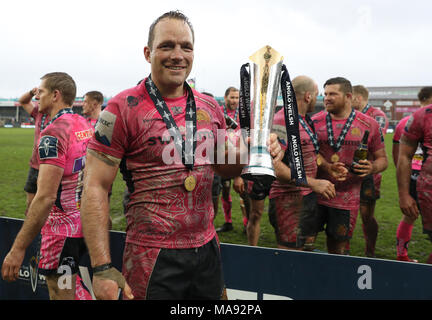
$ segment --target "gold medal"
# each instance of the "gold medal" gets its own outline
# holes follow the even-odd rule
[[[316,160],[317,165],[320,166],[321,166],[322,162],[322,156],[319,154],[318,153]]]
[[[184,181],[184,185],[186,190],[189,192],[194,190],[196,186],[196,179],[193,175],[189,175],[191,176],[186,177]]]
[[[333,163],[338,162],[340,158],[339,157],[337,153],[336,153],[331,156],[331,160]]]

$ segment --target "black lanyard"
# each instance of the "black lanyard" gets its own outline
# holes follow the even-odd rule
[[[71,108],[63,108],[65,109],[61,109],[53,118],[44,128],[45,128],[52,123],[61,116],[65,114],[73,114],[73,109]],[[43,120],[45,120],[44,118]]]
[[[316,153],[317,155],[319,152],[319,143],[315,132],[315,128],[312,120],[306,113],[305,117],[307,124],[305,122],[302,116],[300,114],[299,116],[299,120],[304,129],[311,139],[312,142]]]
[[[189,170],[193,170],[196,145],[197,118],[196,117],[196,104],[192,90],[189,85],[185,82],[184,85],[188,93],[187,98],[185,118],[186,130],[186,136],[184,140],[179,129],[170,111],[159,90],[151,79],[151,75],[149,75],[145,82],[146,89],[153,102],[155,107],[162,118],[169,132],[174,139],[174,143],[177,150],[182,157],[182,162]]]
[[[334,137],[334,133],[332,125],[332,120],[330,114],[331,113],[327,113],[326,120],[326,124],[329,143],[335,152],[339,151],[345,139],[345,137],[349,130],[355,118],[356,114],[354,108],[351,112],[349,117],[344,126],[340,135],[335,144]]]

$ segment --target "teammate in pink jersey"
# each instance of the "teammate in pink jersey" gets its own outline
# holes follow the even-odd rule
[[[408,214],[411,212],[406,210],[407,214],[403,210],[403,216],[398,226],[396,235],[397,243],[397,260],[401,261],[418,262],[415,260],[408,257],[408,245],[411,239],[412,231],[414,222],[417,220],[418,215]],[[421,171],[424,158],[423,151],[423,143],[418,143],[413,155],[411,162],[411,169],[409,185],[409,194],[411,197],[417,204],[419,206],[416,187],[418,177]],[[393,162],[397,168],[400,154],[401,138],[405,131],[408,122],[411,118],[411,116],[407,116],[400,121],[396,127],[393,142]],[[432,104],[432,87],[423,87],[418,94],[418,98],[422,108]],[[427,263],[432,263],[432,256],[429,256]],[[424,228],[424,232],[429,234],[430,229]],[[404,151],[408,148],[411,153],[411,148],[405,146]],[[420,212],[423,216],[423,210],[420,206]],[[426,216],[429,213],[425,212]],[[419,142],[423,140],[420,138]]]
[[[42,235],[39,265],[39,272],[46,275],[50,299],[75,299],[75,286],[79,260],[86,251],[86,247],[82,236],[79,207],[82,188],[82,179],[87,143],[94,132],[84,118],[71,112],[76,93],[75,81],[66,73],[57,72],[47,74],[41,78],[41,83],[36,97],[39,101],[39,112],[50,115],[52,120],[42,132],[38,145],[39,167],[38,188],[23,225],[2,265],[2,277],[8,281],[16,280],[26,249],[40,231]],[[66,271],[73,276],[64,284],[60,285],[59,278]]]
[[[362,228],[366,243],[365,254],[368,257],[375,257],[375,249],[378,232],[378,224],[374,216],[374,212],[376,204],[376,200],[380,199],[380,188],[382,177],[381,173],[367,176],[362,181],[360,197],[360,212],[362,220]],[[352,107],[360,112],[369,116],[377,121],[384,137],[385,136],[389,123],[388,119],[383,111],[368,104],[369,92],[366,87],[357,84],[353,89]]]
[[[37,180],[39,168],[39,163],[37,158],[38,150],[38,143],[41,131],[43,130],[50,120],[49,115],[43,114],[38,112],[39,110],[37,105],[33,104],[32,99],[37,93],[38,88],[34,88],[29,91],[25,93],[20,97],[18,101],[20,106],[22,106],[27,113],[34,119],[35,123],[35,127],[33,148],[32,155],[30,161],[30,167],[27,180],[24,189],[26,193],[26,214],[31,203],[36,193],[37,189]]]
[[[237,144],[238,132],[240,131],[239,120],[239,90],[236,88],[231,86],[226,89],[224,96],[225,103],[222,108],[225,118],[233,119],[237,124],[237,128],[231,128],[227,123],[228,136],[233,144]],[[217,232],[227,232],[233,230],[232,219],[231,179],[232,178],[221,178],[222,191],[222,195],[221,199],[225,222],[222,226],[216,229]],[[235,177],[234,180],[235,190],[240,196],[240,205],[242,210],[244,227],[246,227],[250,209],[250,200],[245,188],[243,179],[240,177]]]
[[[211,193],[213,171],[224,177],[239,176],[244,165],[239,162],[239,153],[235,165],[209,161],[209,155],[218,141],[225,145],[225,119],[216,101],[209,96],[201,94],[187,85],[186,80],[191,70],[194,57],[194,33],[188,18],[178,11],[171,11],[160,16],[150,27],[147,45],[144,49],[144,56],[151,66],[151,75],[136,87],[124,91],[112,98],[100,116],[94,137],[89,145],[87,158],[82,206],[83,229],[93,268],[93,290],[98,299],[116,299],[119,287],[124,289],[124,297],[128,299],[221,299],[223,283],[220,254],[213,219],[214,214]],[[126,215],[127,221],[126,242],[123,257],[123,275],[111,265],[107,224],[109,213],[107,193],[121,162],[121,171],[130,191]],[[282,151],[276,136],[272,134],[269,144],[269,150],[277,163],[282,157]],[[215,156],[227,161],[227,154],[215,152]],[[218,135],[218,129],[222,129],[223,135]]]
[[[319,142],[321,156],[329,163],[341,163],[348,169],[352,165],[354,153],[361,141],[366,130],[370,132],[368,140],[368,152],[371,160],[362,160],[352,168],[354,173],[349,172],[344,181],[337,181],[324,170],[319,170],[318,177],[329,180],[335,184],[336,197],[330,200],[320,197],[318,198],[319,209],[318,221],[322,228],[326,224],[327,243],[328,253],[343,254],[346,244],[355,227],[360,203],[360,189],[362,180],[366,175],[380,173],[387,168],[387,159],[382,134],[376,121],[352,108],[352,87],[350,81],[341,77],[328,79],[324,85],[324,104],[327,112],[319,114],[313,117],[315,127]]]
[[[315,179],[318,170],[317,157],[319,145],[313,125],[307,113],[312,112],[315,108],[318,92],[317,84],[310,78],[306,76],[298,76],[291,81],[295,92],[300,120],[299,126],[303,160],[309,186],[296,186],[288,178],[286,182],[277,180],[273,182],[270,192],[269,215],[271,223],[275,229],[276,237],[279,248],[298,250],[312,250],[317,232],[315,220],[317,208],[317,193],[329,199],[333,198],[336,194],[333,183],[326,180]],[[286,131],[284,109],[275,114],[272,129],[279,137],[284,149],[286,149]]]
[[[103,102],[104,100],[103,95],[101,92],[97,91],[89,91],[84,95],[84,99],[82,108],[82,112],[84,116],[93,128],[95,126],[101,111]]]

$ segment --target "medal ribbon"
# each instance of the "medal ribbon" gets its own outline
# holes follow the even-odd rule
[[[179,129],[169,109],[160,92],[152,80],[150,74],[145,83],[146,89],[155,106],[155,107],[161,116],[169,132],[174,139],[174,143],[177,150],[182,157],[182,162],[189,170],[193,170],[196,145],[196,133],[197,129],[196,104],[192,90],[186,81],[184,85],[188,93],[187,98],[185,118],[186,124],[186,136],[184,140]]]
[[[285,121],[287,136],[287,149],[284,156],[283,161],[288,164],[291,170],[291,175],[295,180],[296,185],[306,184],[307,180],[304,167],[302,153],[300,136],[298,122],[299,124],[299,119],[297,103],[295,94],[288,71],[285,65],[282,66],[281,83],[281,90],[285,117]]]
[[[319,144],[316,133],[315,132],[315,128],[312,120],[306,113],[305,117],[307,124],[305,122],[302,116],[300,114],[299,116],[299,120],[304,129],[311,139],[312,142],[316,153],[317,155],[319,152]]]
[[[73,109],[71,108],[63,108],[65,109],[61,109],[53,118],[45,127],[45,128],[52,123],[61,116],[65,114],[73,114]],[[44,121],[45,121],[45,118],[41,119]]]
[[[239,113],[239,117],[240,127],[245,130],[242,130],[242,134],[247,135],[243,137],[246,139],[249,135],[250,125],[250,108],[251,104],[250,97],[250,86],[251,78],[247,68],[249,65],[249,63],[245,63],[247,64],[242,65],[240,73],[240,80],[239,105],[238,109]]]
[[[369,109],[370,109],[371,105],[367,104],[363,110],[362,111],[363,114],[366,114]]]
[[[336,142],[335,144],[334,139],[334,132],[332,126],[332,120],[330,114],[331,113],[327,113],[326,120],[326,124],[329,143],[335,152],[339,151],[350,128],[353,121],[354,121],[355,117],[356,114],[354,109],[352,109],[351,113],[344,126],[341,133]]]
[[[47,115],[48,114],[43,114],[42,118],[41,119],[40,128],[40,132],[42,132],[45,128],[46,126],[44,125]]]

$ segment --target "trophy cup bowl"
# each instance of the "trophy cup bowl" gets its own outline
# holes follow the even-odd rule
[[[267,142],[270,136],[278,96],[280,87],[283,58],[278,52],[269,46],[265,46],[250,57],[249,65],[250,75],[250,147],[248,164],[244,168],[241,175],[246,180],[258,181],[264,184],[271,184],[276,178],[271,156],[268,151]]]

